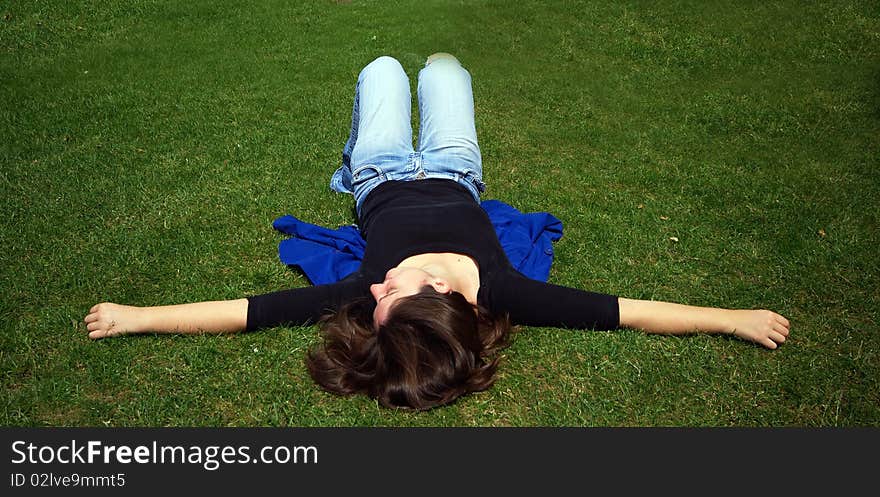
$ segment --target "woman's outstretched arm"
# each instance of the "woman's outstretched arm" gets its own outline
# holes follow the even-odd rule
[[[757,343],[773,350],[786,341],[789,335],[790,323],[785,317],[768,310],[739,310],[691,306],[659,301],[652,301],[618,298],[619,306],[620,326],[644,330],[649,333],[666,334],[683,334],[701,332],[708,333],[731,334],[739,338]]]
[[[88,315],[84,318],[90,338],[95,339],[131,334],[155,332],[164,333],[196,334],[201,333],[232,333],[246,330],[248,307],[248,299],[238,299],[225,301],[212,301],[175,305],[151,307],[137,307],[106,302],[97,304],[91,308]]]

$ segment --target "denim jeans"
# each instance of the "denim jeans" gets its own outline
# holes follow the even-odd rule
[[[414,150],[412,141],[411,112],[411,96],[408,78],[398,60],[387,56],[378,57],[360,72],[355,93],[350,136],[343,149],[342,164],[331,177],[330,186],[333,191],[354,194],[358,214],[364,200],[372,189],[387,180],[414,180],[428,178],[442,178],[454,180],[466,187],[478,203],[485,186],[482,180],[482,161],[475,130],[473,98],[470,75],[454,57],[448,55],[433,60],[420,70],[418,78],[418,97],[420,118],[418,147]]]

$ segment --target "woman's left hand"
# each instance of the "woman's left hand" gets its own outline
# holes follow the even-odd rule
[[[133,306],[122,305],[108,302],[103,302],[92,307],[83,322],[87,325],[88,337],[94,339],[111,337],[140,332],[140,308]]]

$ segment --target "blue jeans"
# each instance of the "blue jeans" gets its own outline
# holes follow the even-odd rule
[[[412,142],[411,113],[411,97],[408,78],[399,62],[393,58],[383,55],[367,65],[359,74],[355,94],[350,135],[342,151],[342,164],[331,177],[330,186],[333,191],[354,194],[358,215],[365,197],[377,186],[387,180],[414,180],[428,178],[442,178],[454,180],[466,187],[478,203],[485,186],[482,180],[482,161],[475,130],[473,98],[470,75],[453,56],[446,56],[431,60],[418,74],[418,94],[420,125],[418,148],[414,150]]]

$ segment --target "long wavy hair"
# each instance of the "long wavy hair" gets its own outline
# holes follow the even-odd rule
[[[323,389],[339,395],[366,394],[384,406],[423,410],[451,403],[461,395],[487,389],[493,384],[500,357],[498,352],[509,344],[512,328],[506,315],[496,318],[480,306],[473,306],[459,293],[443,294],[426,285],[417,294],[399,299],[391,308],[386,322],[377,329],[373,323],[373,301],[364,299],[349,303],[320,321],[324,342],[309,352],[306,362],[310,375]]]

